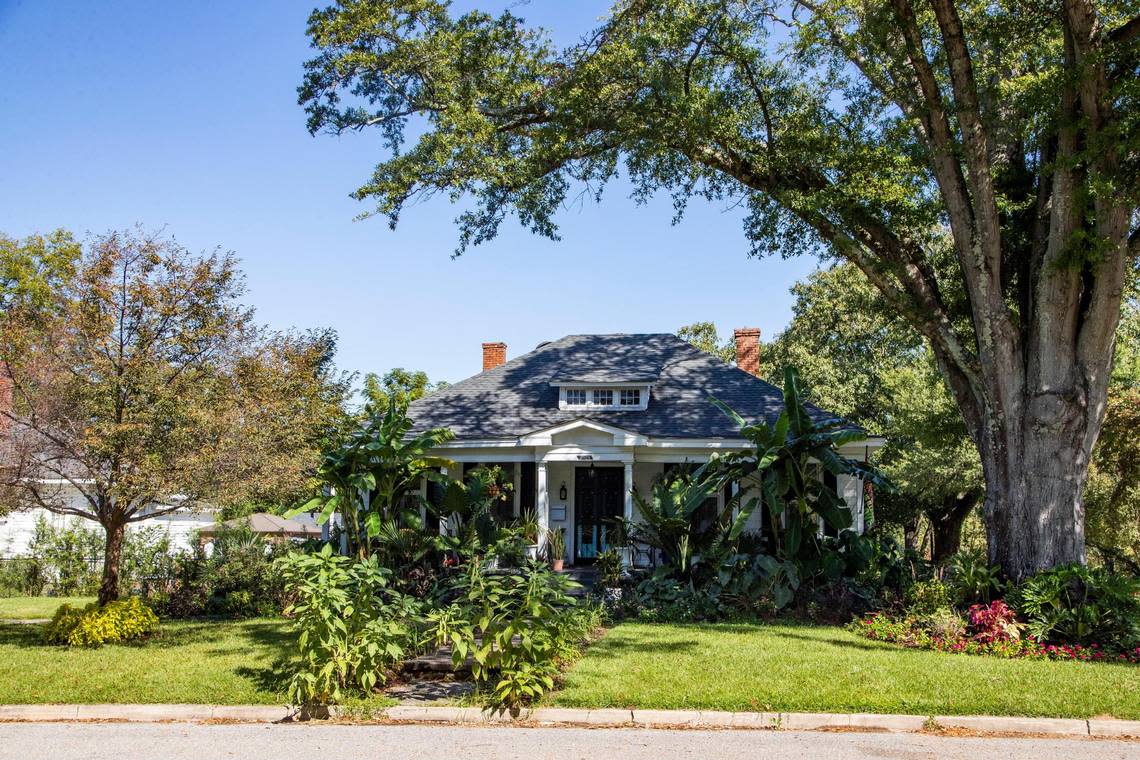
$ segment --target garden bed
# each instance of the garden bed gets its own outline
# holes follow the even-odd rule
[[[948,714],[988,714],[1087,718],[1095,715],[1140,720],[1140,673],[1134,665],[1037,660],[1009,660],[906,649],[865,639],[842,628],[791,624],[657,624],[627,623],[615,627],[601,640],[594,643],[565,677],[564,687],[549,700],[557,706],[729,710],[909,713],[923,715]]]

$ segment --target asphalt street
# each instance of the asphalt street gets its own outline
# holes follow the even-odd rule
[[[206,760],[229,758],[244,760],[306,760],[310,758],[430,758],[434,760],[465,760],[469,758],[587,760],[673,760],[677,758],[777,758],[784,760],[823,758],[830,760],[877,758],[894,760],[996,757],[1005,760],[1140,759],[1140,742],[1083,739],[994,738],[952,737],[913,734],[768,731],[727,731],[553,728],[513,728],[409,725],[296,725],[152,723],[0,723],[0,759],[23,760]]]

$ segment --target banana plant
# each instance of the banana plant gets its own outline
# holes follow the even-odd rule
[[[839,533],[852,527],[852,515],[843,498],[817,477],[817,466],[834,475],[851,475],[885,488],[890,486],[874,467],[840,455],[839,448],[848,443],[865,440],[866,432],[836,420],[817,423],[811,417],[804,403],[798,373],[792,366],[785,369],[784,407],[774,424],[763,421],[752,423],[717,398],[713,403],[738,425],[741,436],[752,444],[751,450],[723,455],[717,459],[723,477],[738,481],[750,476],[760,480],[763,502],[768,508],[770,525],[764,527],[775,539],[776,556],[783,559],[800,557],[815,541],[816,515]]]
[[[385,523],[392,521],[405,522],[418,514],[422,501],[419,490],[422,479],[446,483],[448,479],[436,470],[451,465],[448,460],[432,455],[431,451],[454,437],[450,430],[437,428],[411,435],[412,421],[407,417],[407,405],[393,398],[382,413],[366,406],[366,421],[342,440],[339,445],[323,454],[317,475],[323,486],[323,494],[286,514],[290,516],[309,511],[318,511],[318,524],[324,524],[335,514],[341,514],[350,552],[365,560],[369,556],[371,539],[379,535]]]
[[[665,564],[675,569],[682,580],[690,577],[695,565],[701,558],[718,553],[722,546],[736,540],[740,535],[758,500],[742,504],[742,493],[728,499],[717,518],[703,525],[698,518],[698,512],[708,499],[715,499],[726,480],[713,460],[700,466],[691,473],[674,472],[653,482],[648,498],[635,491],[633,496],[640,519],[636,521],[614,520],[620,532],[631,542],[645,545],[659,551]]]

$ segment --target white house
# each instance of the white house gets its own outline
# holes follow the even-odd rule
[[[712,453],[747,448],[731,420],[709,402],[711,397],[719,398],[747,419],[775,421],[783,407],[781,391],[759,377],[759,329],[736,329],[737,367],[707,354],[672,334],[573,335],[539,345],[536,349],[507,362],[504,343],[483,343],[483,372],[412,403],[409,410],[416,431],[437,427],[450,428],[456,437],[436,452],[466,470],[481,464],[499,464],[514,480],[514,514],[533,508],[542,526],[565,529],[568,564],[590,562],[605,546],[606,521],[618,515],[636,520],[633,491],[646,492],[667,467],[707,461]],[[833,484],[851,509],[857,531],[864,525],[864,486],[857,478],[841,476]],[[863,460],[884,441],[871,438],[844,448],[844,455]],[[837,419],[834,415],[810,406],[809,413],[818,421]],[[759,512],[753,514],[748,529],[763,534]],[[720,508],[731,493],[716,496]],[[746,482],[729,487],[751,489],[754,484]]]
[[[75,516],[59,514],[42,508],[34,508],[9,513],[0,517],[0,558],[9,558],[27,555],[38,523],[42,519],[58,529],[74,523],[89,528],[98,528],[98,523]],[[128,531],[134,531],[150,528],[159,528],[170,540],[171,552],[188,551],[194,546],[198,530],[213,524],[215,515],[213,509],[193,509],[181,506],[169,512],[128,524]],[[61,496],[74,501],[79,508],[88,508],[85,500],[71,484],[59,483]],[[155,505],[149,512],[163,512],[172,505]]]

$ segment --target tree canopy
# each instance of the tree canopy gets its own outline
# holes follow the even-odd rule
[[[8,292],[33,293],[0,315],[0,354],[12,392],[12,404],[0,411],[11,435],[11,466],[4,471],[5,495],[20,507],[35,507],[99,522],[108,533],[100,601],[117,598],[120,555],[125,525],[203,502],[226,505],[255,500],[297,500],[308,494],[322,442],[339,423],[348,384],[330,365],[335,339],[331,333],[296,335],[267,333],[253,322],[252,311],[240,302],[244,284],[234,255],[218,251],[196,256],[166,237],[128,230],[93,238],[80,254],[63,232],[53,235],[67,254],[34,236],[3,251],[6,270],[13,256],[26,259],[21,271],[56,273],[29,287],[11,287]]]
[[[721,340],[714,322],[698,322],[679,328],[676,333],[678,337],[688,342],[700,350],[730,363],[735,362],[736,358],[736,345],[732,339]]]
[[[406,405],[434,391],[447,387],[446,381],[432,382],[426,372],[401,368],[395,368],[380,376],[371,372],[364,375],[363,392],[366,402],[378,410],[386,409],[393,400],[400,404]]]
[[[1055,3],[969,3],[952,0],[792,0],[619,0],[594,32],[563,50],[510,11],[496,17],[477,11],[454,16],[443,0],[343,0],[310,16],[308,32],[317,54],[308,62],[300,94],[311,132],[375,130],[391,152],[355,194],[394,224],[410,202],[441,193],[466,205],[459,218],[459,251],[492,238],[509,215],[540,235],[558,237],[556,215],[573,192],[601,197],[604,184],[624,172],[641,200],[660,190],[672,194],[679,213],[694,197],[746,205],[745,231],[755,254],[812,252],[851,261],[928,343],[982,458],[987,484],[986,513],[992,556],[1013,577],[1084,557],[1081,494],[1104,410],[1125,272],[1135,267],[1140,245],[1136,211],[1140,188],[1139,113],[1140,19],[1131,0],[1060,0]]]

